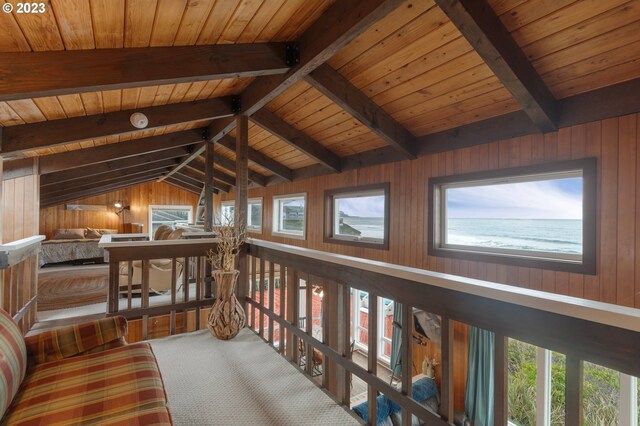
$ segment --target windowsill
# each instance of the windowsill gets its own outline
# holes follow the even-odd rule
[[[387,250],[389,249],[388,242],[383,240],[382,242],[371,240],[364,240],[341,238],[329,237],[325,237],[324,240],[325,243],[329,243],[347,245],[368,248]]]
[[[296,239],[305,240],[306,238],[305,234],[298,234],[282,232],[272,231],[272,235],[274,236],[287,238],[291,238]]]

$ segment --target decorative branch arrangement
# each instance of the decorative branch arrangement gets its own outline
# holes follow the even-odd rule
[[[216,249],[211,249],[207,251],[207,256],[210,262],[215,269],[225,272],[229,272],[235,270],[235,260],[240,248],[244,243],[246,239],[246,230],[244,226],[234,226],[233,216],[225,212],[220,224],[213,227],[213,231],[217,234],[219,241]]]

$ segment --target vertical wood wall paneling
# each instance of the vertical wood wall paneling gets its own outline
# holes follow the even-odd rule
[[[94,205],[106,205],[109,211],[72,211],[66,210],[66,203],[46,208],[40,210],[40,235],[46,235],[47,239],[51,238],[56,229],[63,228],[82,228],[86,227],[116,229],[122,230],[121,220],[115,213],[113,203],[118,200],[127,200],[131,209],[127,214],[127,221],[143,224],[143,232],[149,232],[149,205],[191,205],[195,215],[198,196],[165,183],[151,182],[115,191],[101,195],[73,201],[73,203]]]

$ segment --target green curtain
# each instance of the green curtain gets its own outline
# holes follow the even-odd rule
[[[485,330],[470,326],[468,337],[468,364],[466,390],[465,405],[466,414],[470,421],[476,426],[493,426],[494,422],[494,415],[493,411],[494,399],[494,333]]]
[[[396,324],[402,326],[402,305],[394,301],[394,313],[393,317],[394,325],[392,329],[392,338],[391,347],[390,364],[393,369],[393,376],[400,377],[402,372],[401,357],[401,343],[402,337],[401,328],[395,325]]]

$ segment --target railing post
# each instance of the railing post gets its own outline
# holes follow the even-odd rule
[[[306,303],[305,312],[306,312],[305,329],[306,334],[310,336],[312,335],[313,323],[313,306],[312,304],[313,300],[313,296],[311,280],[311,276],[307,273],[305,276],[306,285],[305,296]],[[314,348],[309,344],[305,344],[306,363],[305,365],[307,373],[312,376],[313,374],[313,362]]]
[[[265,306],[264,301],[264,292],[265,270],[265,261],[262,257],[260,260],[259,282],[260,302],[260,306],[263,307]],[[264,314],[262,310],[258,310],[259,318],[259,336],[264,339]]]
[[[271,313],[274,313],[274,298],[275,294],[274,275],[274,270],[275,264],[271,262],[269,264],[269,272],[268,276],[269,286],[269,295],[268,308]],[[270,315],[269,320],[268,341],[272,346],[274,342],[274,320]]]
[[[367,326],[368,330],[368,348],[367,359],[368,357],[367,370],[370,375],[377,375],[377,363],[378,349],[377,345],[378,339],[378,331],[377,327],[378,323],[378,296],[369,291],[369,299],[368,322]],[[368,414],[369,424],[375,424],[377,406],[376,405],[377,391],[371,386],[367,384]]]
[[[339,352],[344,358],[351,359],[350,342],[350,293],[348,284],[340,284],[338,287],[338,316],[337,320],[338,328],[338,338]],[[337,373],[338,393],[337,398],[340,403],[346,406],[350,405],[351,373],[343,367],[337,367]]]
[[[401,352],[402,376],[401,384],[402,394],[411,397],[412,395],[412,372],[413,320],[413,307],[407,304],[403,304],[402,309],[402,324],[401,333],[402,339]],[[412,422],[412,415],[404,406],[402,409],[402,426],[410,426]]]
[[[454,416],[454,391],[453,364],[454,324],[452,320],[446,317],[442,316],[441,321],[441,384],[442,392],[440,409],[440,413],[445,421],[452,423]]]
[[[573,356],[567,355],[566,358],[565,396],[565,425],[582,425],[583,419],[583,391],[582,387],[583,375],[583,364],[581,360]]]
[[[281,354],[285,354],[285,331],[285,327],[283,327],[282,323],[286,318],[287,313],[286,310],[286,278],[285,267],[281,264],[279,267],[279,278],[280,288],[279,288],[280,306],[279,316],[283,320],[279,325],[279,351]]]
[[[501,426],[508,424],[508,352],[507,348],[508,343],[508,339],[503,335],[496,333],[494,335],[494,425]]]
[[[117,313],[119,308],[118,304],[119,290],[119,262],[114,260],[109,260],[109,282],[108,305],[108,313],[112,314]]]

